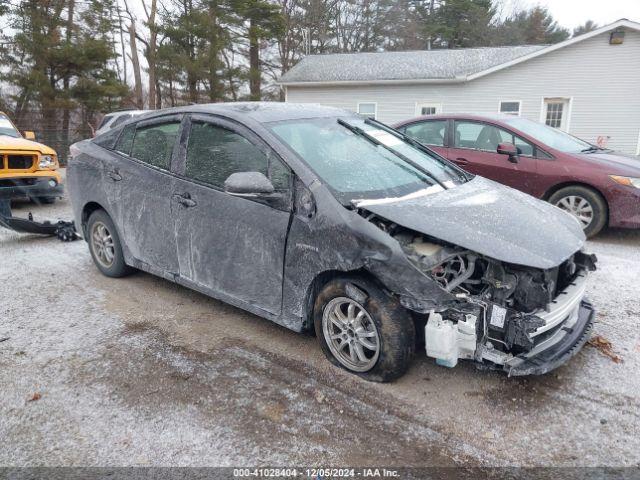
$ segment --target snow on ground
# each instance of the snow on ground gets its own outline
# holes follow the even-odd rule
[[[609,231],[589,243],[588,248],[599,256],[599,269],[591,278],[588,294],[599,312],[594,333],[610,340],[622,363],[615,363],[593,347],[586,347],[567,365],[543,377],[509,379],[498,373],[479,371],[467,362],[448,370],[419,354],[409,374],[393,384],[370,384],[333,367],[323,357],[313,337],[296,334],[274,324],[161,279],[140,273],[119,281],[102,277],[92,265],[85,242],[63,244],[55,240],[0,231],[0,276],[6,285],[0,303],[0,353],[0,435],[4,446],[0,451],[0,465],[334,465],[441,466],[464,465],[640,465],[640,297],[640,232]],[[32,208],[36,216],[70,218],[69,204],[62,202],[52,206],[17,205],[16,214],[23,215]]]

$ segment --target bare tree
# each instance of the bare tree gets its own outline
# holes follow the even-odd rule
[[[148,8],[144,0],[142,3],[147,19],[146,23],[149,30],[149,40],[146,45],[146,55],[148,66],[148,103],[149,109],[156,109],[156,103],[162,103],[160,99],[156,99],[156,73],[157,67],[156,63],[157,43],[157,27],[156,23],[157,7],[157,0],[151,0],[150,8]]]

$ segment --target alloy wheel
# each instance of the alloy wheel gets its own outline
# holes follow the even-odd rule
[[[593,221],[594,211],[593,207],[588,200],[580,196],[570,195],[559,199],[556,203],[556,206],[576,217],[581,223],[583,229],[586,229],[591,223]]]
[[[377,328],[367,311],[358,302],[346,297],[337,297],[328,302],[323,311],[322,326],[325,340],[331,352],[340,363],[352,371],[361,372],[366,372],[374,367],[380,354],[380,340]]]
[[[96,259],[103,267],[108,268],[112,266],[115,258],[115,250],[114,241],[110,231],[104,223],[97,221],[92,225],[91,240]]]

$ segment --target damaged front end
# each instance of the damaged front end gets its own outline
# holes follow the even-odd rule
[[[596,256],[577,251],[567,259],[555,267],[545,269],[507,263],[467,249],[453,245],[403,227],[365,210],[359,210],[361,215],[395,239],[412,265],[439,285],[441,289],[450,294],[453,300],[435,308],[431,303],[400,295],[400,300],[404,307],[414,312],[424,323],[426,354],[436,359],[437,364],[449,367],[455,366],[459,359],[472,359],[488,368],[505,370],[509,375],[544,374],[567,361],[588,339],[594,317],[593,307],[584,298],[587,274],[595,269]]]

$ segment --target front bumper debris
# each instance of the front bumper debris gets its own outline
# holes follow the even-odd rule
[[[542,375],[562,365],[575,355],[589,339],[594,323],[595,311],[592,305],[586,300],[582,300],[576,314],[575,322],[565,324],[561,328],[562,338],[551,346],[533,355],[529,354],[517,357],[512,361],[504,365],[504,370],[508,372],[509,376]]]
[[[547,308],[524,316],[494,305],[481,304],[482,308],[473,313],[465,313],[464,317],[447,315],[447,319],[435,312],[430,312],[425,328],[426,355],[435,358],[438,364],[453,368],[459,359],[475,359],[479,369],[503,370],[510,376],[539,375],[547,373],[568,361],[588,340],[593,326],[595,314],[594,308],[585,298],[588,274],[586,268],[577,272],[573,280],[554,299]]]
[[[11,210],[9,193],[0,189],[0,226],[20,233],[37,234],[51,236],[56,236],[62,241],[67,242],[75,240],[79,238],[75,228],[74,222],[59,221],[54,223],[49,221],[39,222],[35,222],[31,213],[27,219],[13,217]],[[6,193],[8,197],[2,197]]]

